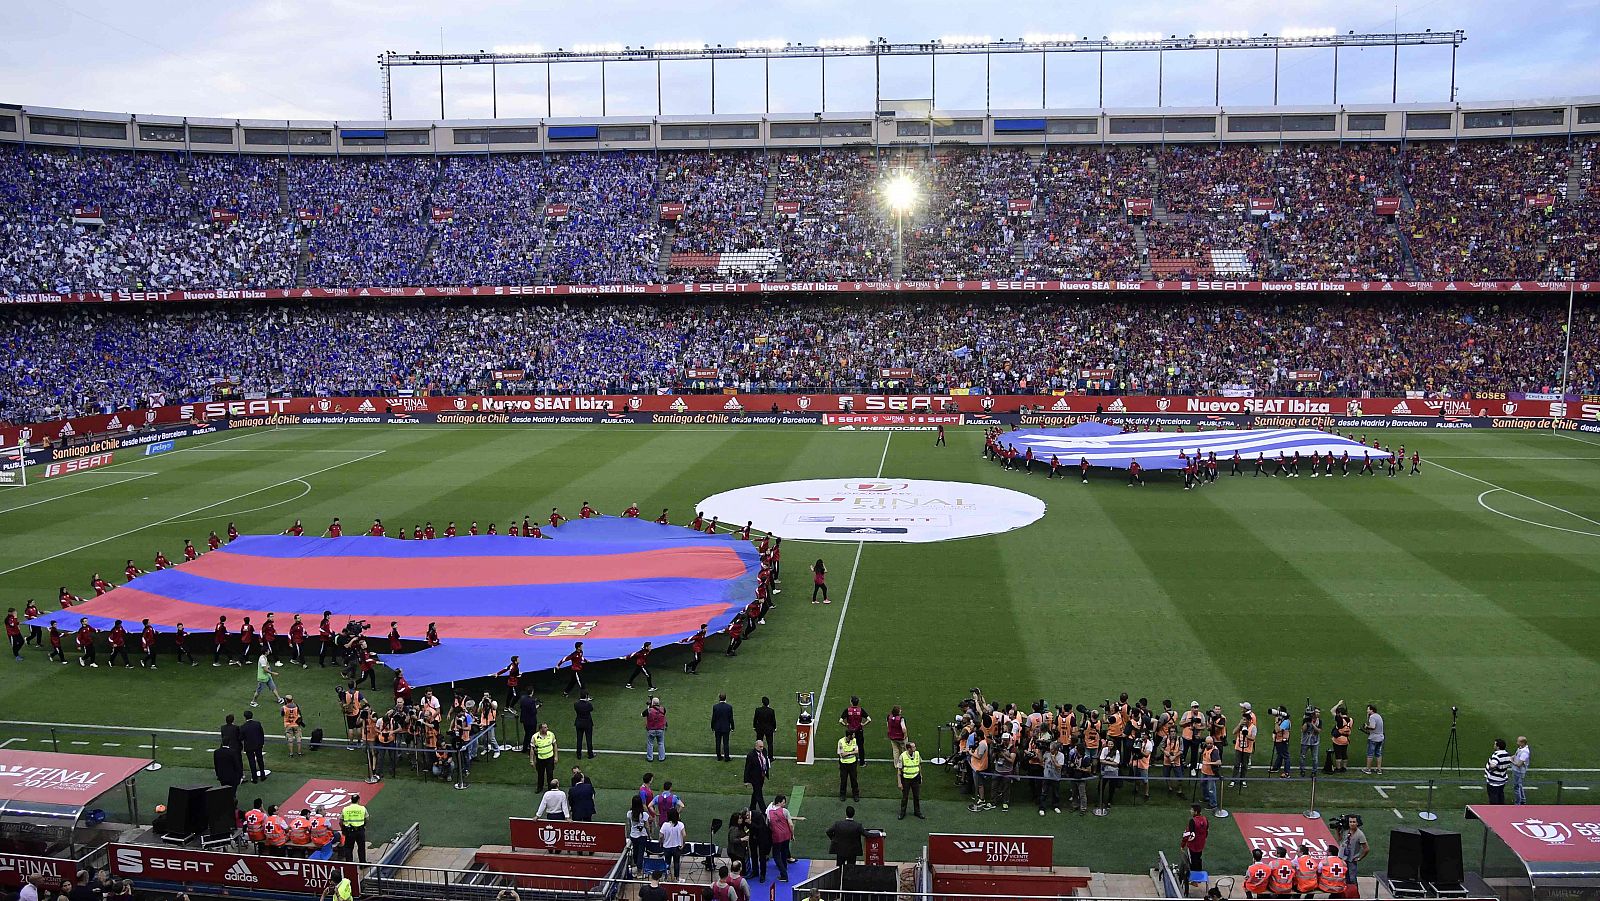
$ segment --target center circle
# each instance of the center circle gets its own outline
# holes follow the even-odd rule
[[[1030,494],[989,485],[946,481],[866,477],[787,481],[731,489],[704,499],[696,508],[730,526],[751,522],[756,529],[793,540],[923,543],[1001,533],[1029,525],[1044,516],[1047,504]]]

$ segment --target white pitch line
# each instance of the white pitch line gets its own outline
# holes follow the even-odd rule
[[[196,453],[200,452],[219,453],[272,453],[277,454],[292,453],[296,455],[315,453],[337,453],[348,454],[365,452],[359,449],[349,448],[315,449],[301,449],[269,448],[265,449],[247,448],[236,449],[230,448],[222,448],[216,449],[205,447],[176,449],[170,453]],[[1549,458],[1553,459],[1572,459],[1570,458]],[[1544,458],[1526,458],[1530,459],[1546,459]]]
[[[858,545],[843,598],[839,617],[821,687],[817,698],[816,715],[820,717],[825,709],[825,702],[845,622],[853,592],[853,588],[865,543],[861,541]],[[894,432],[886,432],[885,445],[881,456],[876,478],[881,478]]]
[[[20,737],[13,737],[0,742],[0,749],[6,748],[13,743],[18,742],[24,742],[28,739]]]
[[[123,471],[115,474],[123,475],[132,474],[134,478],[124,479],[99,485],[12,507],[0,509],[0,515],[48,503],[89,492],[127,483],[156,474],[152,472],[143,472]]]
[[[1566,528],[1523,518],[1499,510],[1486,503],[1485,497],[1497,491],[1504,489],[1492,488],[1480,493],[1477,497],[1477,502],[1479,506],[1498,515],[1523,523],[1549,529],[1580,535],[1595,537],[1600,537],[1600,532],[1595,532]]]
[[[1592,441],[1588,439],[1564,433],[1559,431],[1553,433],[1560,437],[1596,446],[1600,446],[1600,442]]]
[[[283,485],[302,480],[385,453],[385,449],[367,453],[360,457],[345,461],[247,492],[160,520],[149,523],[37,560],[0,571],[0,575],[4,575],[75,553],[120,538],[151,528],[173,522]]]
[[[230,517],[238,517],[248,514],[284,505],[300,499],[312,492],[312,486],[302,478],[292,480],[300,483],[304,489],[300,494],[290,498],[244,510],[236,511],[229,511],[223,515]],[[210,516],[202,516],[172,521],[176,524],[214,518]]]
[[[1558,506],[1504,487],[1489,481],[1460,471],[1442,464],[1434,463],[1436,467],[1460,476],[1525,499],[1559,512],[1567,514],[1596,526],[1600,526],[1600,522]]]

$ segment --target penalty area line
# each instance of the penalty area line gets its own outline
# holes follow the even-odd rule
[[[377,450],[356,458],[344,461],[243,493],[159,520],[150,522],[71,549],[1,571],[0,575],[5,575],[106,543],[148,529],[178,521],[259,493],[299,481],[345,466],[364,461],[387,451]]]
[[[1466,473],[1440,463],[1433,463],[1435,467],[1490,487],[1535,503],[1548,508],[1571,516],[1596,526],[1600,526],[1600,521],[1595,520],[1574,512],[1531,496],[1509,489],[1487,480]],[[1486,508],[1503,516],[1507,515],[1491,508]],[[1479,504],[1482,503],[1480,494]]]

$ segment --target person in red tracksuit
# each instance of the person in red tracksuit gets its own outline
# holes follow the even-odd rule
[[[390,629],[387,636],[390,652],[394,654],[400,653],[402,649],[402,638],[396,621],[392,621]]]
[[[233,522],[229,522],[226,529],[227,541],[231,543],[239,538],[239,531]]]
[[[133,560],[129,559],[125,566],[125,580],[131,581],[138,576],[144,574],[144,571],[135,565]]]
[[[269,662],[276,664],[275,655],[275,640],[278,636],[277,627],[273,613],[269,612],[262,624],[261,629],[262,651],[269,656]]]
[[[256,643],[256,630],[248,616],[244,618],[239,630],[239,638],[242,648],[241,656],[232,665],[243,666],[253,660]]]
[[[76,635],[76,642],[79,653],[79,665],[89,667],[98,668],[94,643],[96,632],[93,626],[89,624],[87,617],[82,617]]]
[[[305,628],[300,614],[294,614],[290,629],[288,638],[291,654],[291,661],[298,664],[303,668],[307,667],[304,656]]]
[[[553,507],[548,520],[551,527],[556,529],[567,519],[559,513],[558,508]]]
[[[189,562],[197,559],[198,555],[198,551],[190,539],[185,539],[183,554],[185,562]]]
[[[142,630],[140,636],[140,643],[142,652],[141,667],[156,669],[155,647],[156,643],[156,632],[147,617],[142,622]]]
[[[587,500],[584,500],[580,509],[580,519],[588,519],[596,515],[596,511],[592,508]]]
[[[427,627],[425,639],[428,647],[435,647],[440,646],[441,642],[435,622],[430,622]]]
[[[327,533],[328,537],[337,538],[342,536],[342,524],[339,518],[335,517],[327,528]]]
[[[331,611],[325,610],[319,624],[319,667],[325,667],[325,661],[330,652],[334,650],[333,631],[331,623]]]
[[[49,660],[58,661],[63,665],[67,663],[62,646],[63,634],[56,622],[52,620],[49,627],[49,639],[50,649]]]
[[[115,660],[120,656],[125,668],[133,668],[128,657],[126,647],[127,632],[121,620],[116,619],[108,635],[110,654],[107,667],[116,666]]]
[[[186,658],[191,666],[198,666],[187,646],[188,633],[182,622],[177,622],[175,628],[174,643],[180,665]]]
[[[11,651],[15,659],[19,661],[23,660],[21,653],[24,643],[21,627],[21,623],[15,608],[9,608],[4,620],[5,630]]]
[[[573,688],[583,688],[582,673],[584,662],[583,642],[575,642],[573,651],[561,659],[553,669],[558,672],[562,665],[568,665],[570,669],[569,680],[566,687],[563,691],[563,697],[568,696]]]
[[[207,541],[209,551],[215,551],[221,546],[221,539],[217,534],[215,530],[210,530]]]
[[[1129,486],[1138,485],[1144,485],[1144,481],[1142,477],[1142,466],[1135,460],[1131,460],[1128,468],[1129,476]]]
[[[632,689],[634,680],[638,675],[643,674],[647,680],[647,686],[650,690],[654,691],[653,677],[648,669],[648,660],[651,650],[651,642],[647,641],[631,657],[634,668],[625,684],[625,688]]]
[[[367,534],[372,537],[383,537],[385,531],[380,519],[375,519]]]
[[[214,628],[214,639],[213,666],[222,666],[221,660],[225,653],[225,648],[229,632],[226,616],[220,616],[218,621]]]
[[[23,619],[30,621],[30,633],[28,641],[37,647],[43,648],[43,629],[34,621],[41,616],[41,612],[35,601],[30,598],[25,605]]]
[[[693,656],[692,660],[684,665],[684,672],[693,675],[698,675],[698,667],[701,662],[706,641],[708,624],[702,623],[699,629],[689,639]]]

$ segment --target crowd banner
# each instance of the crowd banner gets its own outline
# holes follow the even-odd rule
[[[413,420],[458,424],[552,423],[804,425],[931,428],[999,422],[998,416],[1022,414],[1024,424],[1047,426],[1067,424],[1066,418],[1090,415],[1142,426],[1241,420],[1261,426],[1322,425],[1303,421],[1317,418],[1345,423],[1341,428],[1376,426],[1393,419],[1419,425],[1467,428],[1479,420],[1524,420],[1534,425],[1495,425],[1500,428],[1555,427],[1591,433],[1600,423],[1600,396],[1480,392],[1466,398],[1377,398],[1047,394],[1020,395],[928,394],[683,394],[276,397],[177,404],[33,424],[0,426],[0,448],[30,444],[29,464],[59,461],[231,428],[265,425],[372,423]]]
[[[802,294],[1080,293],[1194,293],[1280,294],[1375,293],[1529,293],[1552,294],[1600,292],[1600,281],[1449,281],[1375,280],[1260,281],[1217,279],[1125,280],[976,279],[947,281],[875,280],[832,282],[732,282],[583,285],[569,284],[466,286],[360,287],[315,287],[266,289],[130,290],[58,293],[48,292],[0,292],[0,305],[115,302],[245,301],[287,299],[400,299],[493,297],[590,296],[604,298],[659,295]],[[566,204],[549,204],[546,215],[566,214]],[[315,218],[313,211],[301,211],[302,218]]]

